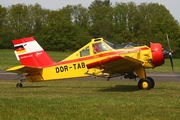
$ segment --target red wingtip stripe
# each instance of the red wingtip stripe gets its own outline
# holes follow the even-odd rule
[[[13,40],[12,41],[14,45],[21,44],[27,42],[28,42],[36,40],[32,37],[27,37],[29,38],[24,38]]]

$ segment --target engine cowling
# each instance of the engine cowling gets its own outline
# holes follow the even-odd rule
[[[157,43],[150,43],[150,46],[152,54],[153,62],[155,67],[158,66],[162,65],[162,63],[163,65],[165,61],[164,58],[163,49],[161,44]]]

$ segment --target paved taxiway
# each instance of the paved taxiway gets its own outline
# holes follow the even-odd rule
[[[169,81],[176,82],[180,82],[180,73],[147,73],[147,76],[151,77],[156,81]],[[0,80],[19,80],[20,78],[20,76],[18,74],[14,73],[9,73],[2,71],[0,71]],[[112,80],[119,80],[119,77],[115,77],[117,78],[112,78]],[[78,79],[82,80],[84,79],[88,79],[86,78],[75,78]],[[90,77],[93,81],[93,79],[95,80],[97,80],[93,78],[95,77]]]

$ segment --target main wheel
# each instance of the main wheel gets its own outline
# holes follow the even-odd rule
[[[149,79],[151,81],[152,85],[152,87],[150,88],[154,88],[155,84],[154,80],[150,77],[147,77],[147,79]]]
[[[22,83],[18,83],[17,82],[16,87],[23,87]]]
[[[144,79],[140,79],[138,83],[138,88],[141,89],[148,90],[152,88],[152,84],[151,80],[147,78],[142,78]]]

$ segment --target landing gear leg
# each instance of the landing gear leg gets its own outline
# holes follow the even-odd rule
[[[18,78],[16,79],[19,79],[19,83],[16,84],[17,89],[18,88],[22,88],[23,87],[22,82],[26,81],[26,77],[24,77],[28,75],[26,74],[18,74]]]
[[[140,67],[136,69],[135,70],[136,73],[140,79],[138,83],[138,88],[141,89],[148,90],[154,87],[155,83],[153,79],[150,77],[146,77],[146,73],[144,67]]]

